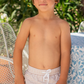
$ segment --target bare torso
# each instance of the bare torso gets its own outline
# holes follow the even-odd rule
[[[29,59],[28,64],[33,67],[40,69],[45,69],[45,70],[50,68],[52,69],[60,66],[60,60],[61,56],[60,51],[60,43],[61,31],[57,21],[57,19],[60,19],[58,18],[50,21],[41,21],[40,19],[40,21],[34,17],[35,18],[31,18],[33,19],[32,25],[30,29],[29,42]]]

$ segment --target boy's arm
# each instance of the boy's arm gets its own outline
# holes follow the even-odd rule
[[[70,57],[71,43],[70,31],[70,27],[69,24],[65,21],[61,22],[61,69],[60,80],[68,81],[67,80],[68,74],[70,62]]]
[[[15,45],[14,51],[13,54],[14,70],[15,72],[15,79],[19,79],[19,77],[22,77],[23,76],[22,71],[22,51],[24,47],[26,42],[29,35],[29,30],[31,25],[30,20],[29,18],[28,18],[24,20],[22,24],[21,28],[16,40]],[[15,84],[17,84],[16,82]],[[22,82],[21,84],[23,84]],[[21,81],[22,80],[20,80],[20,81]]]

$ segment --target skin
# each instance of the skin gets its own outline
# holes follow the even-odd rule
[[[19,33],[16,40],[15,45],[14,53],[13,56],[14,62],[15,80],[15,84],[25,84],[24,82],[24,78],[22,72],[22,51],[25,45],[27,39],[29,36],[29,59],[28,64],[33,67],[40,69],[46,70],[49,69],[53,69],[58,67],[61,66],[61,73],[60,78],[56,84],[66,84],[68,73],[70,61],[70,55],[71,45],[70,28],[69,24],[65,21],[59,18],[55,15],[54,14],[54,9],[55,1],[53,0],[34,0],[34,4],[38,10],[38,14],[36,16],[29,18],[27,18],[24,20]],[[42,3],[47,4],[44,6],[38,5]]]

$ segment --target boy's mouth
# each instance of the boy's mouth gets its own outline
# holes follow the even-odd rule
[[[39,6],[47,6],[47,4],[39,4]]]

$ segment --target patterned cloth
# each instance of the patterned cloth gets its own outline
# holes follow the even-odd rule
[[[70,66],[68,75],[67,84],[84,84],[84,36],[83,38],[84,33],[81,37],[79,34],[74,35],[76,34],[72,34],[71,36],[71,40],[72,46],[71,45],[71,50],[70,54],[71,52]]]

